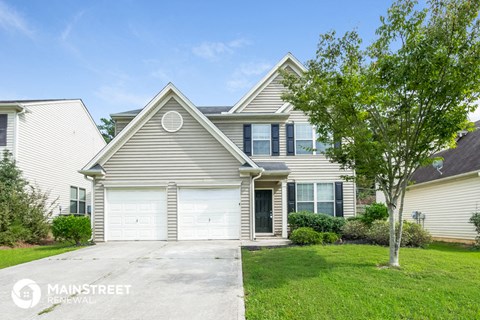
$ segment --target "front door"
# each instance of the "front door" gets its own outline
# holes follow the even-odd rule
[[[273,233],[272,224],[273,217],[272,208],[272,190],[255,190],[255,233]]]

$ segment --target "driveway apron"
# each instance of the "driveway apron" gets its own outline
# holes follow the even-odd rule
[[[0,319],[179,319],[244,319],[242,272],[239,241],[217,241],[163,242],[154,241],[150,242],[110,242],[0,270]],[[14,284],[23,279],[33,280],[23,282],[14,288]],[[22,308],[17,305],[23,301],[30,303]]]

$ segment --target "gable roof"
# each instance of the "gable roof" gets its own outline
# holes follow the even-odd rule
[[[241,112],[256,96],[276,78],[279,73],[280,68],[285,68],[288,66],[292,68],[297,74],[301,74],[307,70],[303,64],[289,52],[263,77],[255,86],[234,105],[227,113]]]
[[[416,170],[412,177],[412,181],[418,184],[442,179],[468,173],[478,171],[480,171],[480,121],[475,122],[476,130],[468,133],[457,140],[457,147],[455,148],[442,151],[434,155],[434,157],[443,157],[443,168],[441,169],[442,175],[432,166],[422,167]]]
[[[87,172],[97,165],[101,166],[133,136],[145,123],[173,97],[181,105],[218,141],[240,162],[248,164],[255,169],[259,167],[246,155],[229,139],[203,114],[170,82],[150,101],[124,129],[105,147],[80,171]]]

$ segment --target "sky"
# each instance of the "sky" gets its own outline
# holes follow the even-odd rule
[[[81,98],[96,121],[110,114],[144,107],[167,83],[171,82],[197,106],[212,106],[233,105],[257,83],[286,53],[290,52],[302,62],[314,58],[320,34],[333,30],[341,34],[355,28],[367,44],[373,40],[380,16],[385,14],[392,1],[372,0],[321,0],[277,1],[263,0],[222,1],[68,0],[33,1],[29,0],[0,0],[0,100]]]

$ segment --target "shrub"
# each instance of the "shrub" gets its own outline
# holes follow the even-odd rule
[[[12,245],[16,242],[22,242],[37,243],[48,235],[49,226],[48,219],[52,212],[55,204],[47,205],[48,199],[48,194],[42,192],[38,187],[30,185],[23,177],[21,172],[18,168],[10,153],[5,150],[3,157],[0,161],[0,244]]]
[[[361,221],[365,223],[366,225],[371,226],[374,221],[379,220],[387,220],[388,216],[388,210],[386,206],[384,204],[380,203],[374,203],[365,207],[365,213],[359,216]]]
[[[428,231],[424,230],[419,224],[405,221],[404,222],[402,233],[402,241],[401,245],[403,246],[420,247],[424,248],[432,242],[432,238]]]
[[[338,234],[331,232],[325,232],[319,234],[321,235],[323,244],[332,244],[336,242],[340,239],[340,236]]]
[[[425,230],[418,224],[410,222],[404,221],[403,224],[401,246],[420,247],[425,247],[432,242],[432,238],[429,232]],[[387,246],[389,245],[389,222],[377,220],[372,223],[372,225],[367,233],[367,240],[372,243]]]
[[[366,237],[367,240],[372,243],[375,244],[387,246],[389,245],[389,225],[388,221],[376,220],[371,225],[367,232]]]
[[[90,238],[92,233],[90,221],[89,217],[83,216],[78,216],[71,215],[67,216],[59,216],[53,219],[52,226],[52,233],[56,240],[67,241],[73,242],[77,245],[87,242]]]
[[[366,239],[366,236],[369,229],[367,225],[361,221],[357,219],[358,220],[350,220],[348,218],[345,224],[342,229],[342,235],[344,239],[351,240],[359,240]]]
[[[290,236],[290,240],[295,244],[304,245],[318,244],[322,244],[322,236],[320,233],[309,227],[301,227],[297,229],[296,229],[292,232]]]
[[[477,234],[476,241],[476,246],[480,246],[480,212],[474,212],[471,217],[469,221],[471,223],[475,226],[475,229],[478,235]]]
[[[309,227],[313,229],[318,232],[333,232],[339,234],[342,228],[345,223],[345,219],[338,217],[333,217],[329,215],[325,214],[317,214],[305,211],[300,212],[290,213],[288,217],[288,221],[292,232],[293,231],[299,228],[305,227]]]

